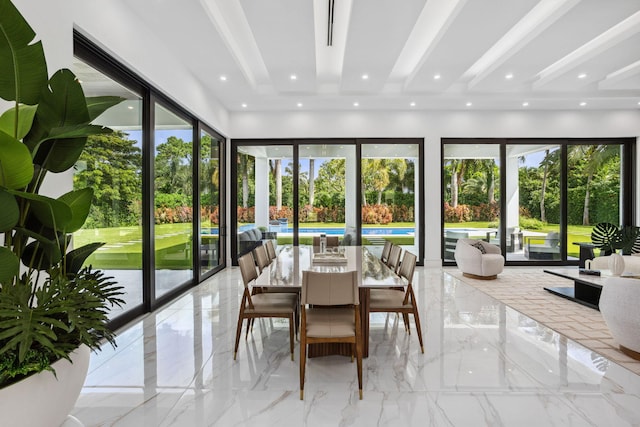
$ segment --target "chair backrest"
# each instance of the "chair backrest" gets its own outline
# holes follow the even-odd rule
[[[258,276],[256,269],[255,264],[253,257],[251,253],[247,253],[238,258],[238,264],[240,268],[241,274],[245,288],[247,288],[249,283],[253,280],[255,280]]]
[[[273,260],[277,258],[277,255],[272,240],[266,240],[265,244],[267,252],[268,255],[271,260]]]
[[[359,305],[359,294],[357,276],[357,271],[337,272],[327,272],[303,271],[303,277],[301,299],[301,305],[312,304],[325,306],[334,305],[346,305],[350,304],[355,305]]]
[[[339,246],[339,236],[326,236],[326,246],[329,247],[335,247]],[[319,247],[320,245],[320,236],[313,236],[313,246],[315,247]]]
[[[408,282],[411,285],[415,269],[417,257],[412,252],[405,251],[400,268],[398,272],[398,276],[406,278]]]
[[[390,253],[392,247],[392,243],[388,240],[385,240],[385,241],[381,256],[380,258],[382,262],[387,263]]]
[[[396,271],[400,262],[400,258],[402,250],[400,246],[398,245],[393,244],[390,253],[389,257],[387,261],[387,266],[393,270],[394,271]]]
[[[253,255],[255,259],[255,263],[258,267],[260,272],[261,272],[270,264],[271,260],[268,255],[265,245],[258,245],[253,251]]]

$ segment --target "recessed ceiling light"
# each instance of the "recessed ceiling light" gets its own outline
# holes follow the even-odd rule
[[[640,101],[639,100],[638,105],[640,105]]]
[[[505,79],[509,79],[508,80],[513,78],[515,76],[511,73],[509,73],[505,75]]]
[[[353,103],[354,108],[355,107],[358,107],[359,105],[359,101],[358,103],[357,101]]]
[[[297,80],[297,75],[295,74],[291,74],[290,77],[291,80]]]
[[[529,106],[529,103],[525,101],[525,102],[522,103],[522,106],[525,107]]]
[[[300,102],[298,102],[297,105],[297,107],[301,107],[304,105]]]
[[[410,105],[411,107],[415,107],[416,103],[415,102],[411,102]]]
[[[369,78],[368,74],[364,74],[361,76],[363,80],[367,80]]]
[[[131,110],[135,109],[134,108],[133,106],[128,106],[127,108]]]
[[[245,103],[243,103],[241,104],[242,108],[247,108],[247,104]]]
[[[224,75],[222,75],[218,78],[222,81],[226,81],[227,79],[228,78]]]
[[[586,73],[582,73],[577,76],[579,79],[583,79],[587,77],[587,74]]]
[[[467,102],[466,105],[468,107],[472,106],[473,105],[472,102]]]
[[[587,103],[583,101],[582,103],[581,101],[579,105],[582,106],[586,106],[587,104]]]
[[[439,80],[441,77],[441,75],[439,74],[435,74],[433,78],[436,80]]]

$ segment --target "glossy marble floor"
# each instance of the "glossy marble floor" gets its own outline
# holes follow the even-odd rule
[[[234,334],[242,285],[238,268],[229,268],[162,309],[139,320],[119,332],[118,347],[93,354],[88,377],[73,414],[80,426],[490,426],[640,426],[640,377],[554,332],[475,289],[443,273],[441,268],[417,268],[415,280],[425,340],[425,354],[420,353],[416,335],[407,335],[394,316],[372,315],[370,357],[364,360],[364,400],[357,400],[356,366],[346,358],[337,356],[308,360],[304,402],[299,400],[299,349],[296,344],[296,361],[291,361],[288,352],[287,321],[258,321],[248,341],[241,340],[237,362],[232,360]]]

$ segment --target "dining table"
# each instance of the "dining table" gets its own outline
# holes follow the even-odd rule
[[[301,289],[303,272],[306,270],[322,272],[336,272],[357,271],[362,331],[362,345],[363,357],[367,357],[369,349],[369,305],[371,289],[380,288],[406,287],[408,285],[397,274],[364,246],[340,246],[321,253],[318,247],[303,245],[298,246],[284,245],[279,250],[277,256],[269,266],[265,268],[256,280],[254,286],[260,288]],[[329,354],[336,354],[351,355],[351,349],[343,346],[319,346],[313,347],[309,346],[308,357],[323,356]]]

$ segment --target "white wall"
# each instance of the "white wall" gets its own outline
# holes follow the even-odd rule
[[[441,138],[458,137],[522,138],[575,137],[637,137],[640,133],[640,111],[565,111],[449,112],[424,111],[380,112],[347,111],[314,113],[299,112],[279,113],[258,113],[244,112],[230,115],[230,135],[234,138],[295,138],[318,137],[326,138],[349,137],[416,137],[425,139],[425,200],[440,200],[441,190]],[[431,265],[440,264],[441,203],[428,203],[425,207],[425,263]]]

